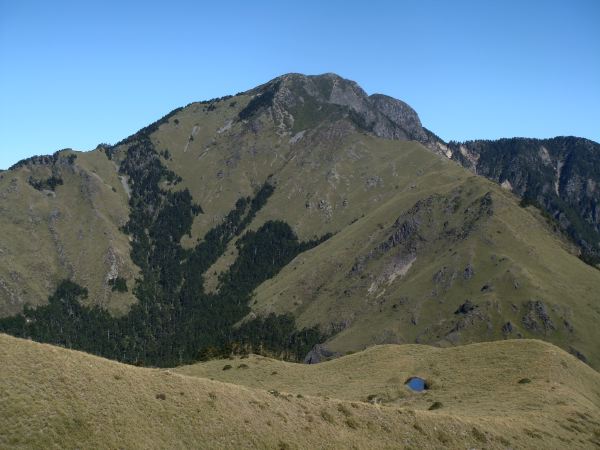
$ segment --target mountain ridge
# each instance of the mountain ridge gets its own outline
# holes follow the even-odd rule
[[[122,321],[82,310],[77,318],[104,339],[97,346],[54,325],[68,318],[73,311],[41,307],[28,318],[9,317],[2,323],[15,334],[64,343],[110,357],[143,364],[170,365],[245,346],[273,351],[281,356],[302,359],[310,346],[325,342],[337,352],[357,350],[376,343],[419,342],[447,345],[515,337],[538,337],[554,342],[596,367],[599,359],[594,321],[600,311],[592,293],[600,289],[600,276],[573,256],[574,248],[535,210],[518,208],[518,197],[449,161],[446,148],[421,126],[417,113],[402,102],[376,94],[369,96],[355,83],[333,75],[309,77],[294,74],[278,77],[250,91],[181,107],[113,146],[103,146],[89,154],[80,154],[68,165],[69,151],[39,165],[27,161],[0,181],[6,211],[29,210],[29,215],[14,221],[6,214],[5,229],[21,231],[23,222],[37,223],[44,230],[51,217],[66,225],[76,212],[61,217],[53,213],[75,191],[89,192],[67,178],[70,171],[89,166],[84,179],[97,181],[124,213],[108,227],[125,244],[120,251],[130,253],[119,266],[73,263],[79,245],[103,241],[108,229],[98,227],[89,235],[77,229],[45,237],[35,228],[22,238],[42,237],[52,244],[46,279],[34,281],[32,253],[18,254],[9,240],[0,241],[19,269],[0,274],[4,293],[24,279],[49,293],[66,276],[89,290],[86,307],[102,306],[98,292],[107,292]],[[29,293],[5,299],[4,311],[18,312]],[[127,304],[109,283],[130,288]],[[272,189],[264,199],[254,204],[266,182]],[[95,261],[106,260],[109,249],[99,247]],[[90,198],[83,196],[77,208],[85,210]],[[266,242],[273,242],[266,253],[256,251]],[[107,215],[103,208],[101,201],[93,214]],[[51,307],[66,299],[56,293]],[[31,304],[47,304],[41,295]],[[73,267],[71,274],[53,267]],[[281,334],[268,334],[279,326]],[[24,197],[28,208],[19,207]]]

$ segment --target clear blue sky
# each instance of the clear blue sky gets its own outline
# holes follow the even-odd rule
[[[60,148],[91,149],[101,142],[114,143],[177,107],[193,101],[240,92],[286,72],[318,73],[334,72],[358,82],[368,93],[381,92],[405,100],[418,111],[424,125],[447,140],[520,136],[541,137],[576,135],[600,141],[600,0],[532,1],[324,1],[144,1],[56,1],[0,0],[0,168],[5,168],[25,156],[50,153]]]

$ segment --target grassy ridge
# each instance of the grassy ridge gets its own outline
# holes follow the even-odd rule
[[[343,448],[351,444],[358,448],[438,448],[442,447],[465,448],[561,448],[568,442],[571,448],[587,448],[598,444],[600,419],[598,409],[599,375],[562,351],[548,344],[528,341],[475,345],[443,350],[420,346],[384,346],[315,367],[286,365],[280,362],[252,357],[244,360],[250,368],[225,371],[218,367],[223,361],[210,362],[205,366],[182,368],[180,372],[231,376],[243,386],[181,374],[171,370],[136,368],[78,352],[0,335],[0,448]],[[428,376],[427,364],[441,371],[432,387],[431,395],[443,402],[442,408],[430,411],[423,407],[427,397],[405,392],[406,398],[419,398],[407,406],[362,403],[361,383],[347,383],[349,373],[371,389],[380,384],[383,378],[371,378],[374,373],[386,378],[390,373],[402,383],[403,370],[419,370],[405,363],[422,361],[421,374]],[[250,385],[261,367],[279,374],[266,376],[271,382],[270,392]],[[494,377],[486,377],[486,367],[497,360],[501,354],[504,362]],[[498,389],[496,404],[489,402],[489,389]],[[523,373],[530,378],[532,383],[517,383]],[[459,377],[472,382],[452,384]],[[515,370],[516,363],[526,364]],[[310,384],[307,373],[314,379]]]

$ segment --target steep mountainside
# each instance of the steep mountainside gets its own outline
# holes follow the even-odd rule
[[[484,140],[448,144],[448,155],[476,173],[496,181],[523,198],[525,203],[533,203],[549,213],[566,233],[574,239],[581,247],[584,260],[596,265],[600,264],[600,169],[600,144],[586,139],[573,137],[558,137],[551,139],[528,139],[524,138],[502,139],[494,141]]]
[[[29,276],[26,291],[52,293],[48,305],[0,320],[0,331],[59,344],[138,364],[173,365],[249,347],[301,360],[316,343],[323,344],[308,356],[314,361],[334,352],[354,351],[376,343],[430,343],[442,346],[506,338],[535,337],[552,342],[599,368],[600,272],[578,260],[571,244],[534,208],[520,208],[517,196],[447,159],[448,149],[421,125],[416,113],[404,103],[381,95],[366,95],[355,83],[330,74],[311,77],[291,73],[239,95],[187,105],[114,146],[105,146],[72,160],[30,161],[2,174],[2,183],[19,176],[26,197],[3,203],[6,234],[47,245],[48,274],[45,284]],[[67,233],[63,239],[77,245],[98,245],[97,256],[76,261],[74,273],[62,270],[59,247],[47,236],[24,227],[13,211],[28,210],[39,201],[77,210],[85,188],[68,173],[89,167],[91,160],[108,198],[90,213],[96,232],[114,236],[114,247],[127,256],[115,272],[100,264],[108,247],[101,235]],[[35,253],[11,251],[15,275],[0,275],[10,281],[38,260]],[[3,294],[5,316],[19,310],[25,301],[41,305],[40,298],[23,294],[15,300]],[[125,312],[117,317],[102,309],[78,306],[86,294],[88,305],[113,304],[111,311]],[[125,283],[135,295],[135,302],[111,289]],[[6,237],[0,237],[0,248],[10,248]],[[29,171],[41,171],[27,184]],[[112,217],[105,231],[101,217]],[[102,300],[98,286],[113,300]],[[69,277],[78,284],[58,282]],[[56,184],[59,169],[64,184]]]
[[[90,293],[88,301],[106,308],[116,314],[124,313],[135,299],[131,293],[114,290],[110,282],[118,277],[129,279],[131,288],[138,270],[130,259],[128,239],[119,229],[128,219],[127,193],[118,175],[115,164],[100,152],[77,153],[70,151],[61,151],[50,157],[31,158],[0,174],[0,259],[0,317],[21,312],[25,303],[33,306],[46,303],[48,296],[60,279],[70,278],[87,287]]]
[[[600,375],[560,349],[546,343],[524,340],[473,345],[448,349],[437,349],[425,346],[382,346],[319,365],[295,365],[252,355],[248,358],[208,362],[171,371],[133,367],[78,352],[0,335],[0,448],[302,448],[398,448],[564,448],[592,448],[600,444]],[[417,394],[403,385],[407,377],[415,375],[427,378],[428,390]]]

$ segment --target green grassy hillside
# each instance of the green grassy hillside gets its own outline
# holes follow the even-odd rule
[[[62,278],[71,278],[89,289],[89,302],[107,308],[115,314],[123,313],[135,299],[132,294],[113,291],[108,281],[119,276],[128,280],[131,287],[138,270],[130,260],[128,239],[119,229],[128,218],[127,195],[117,172],[117,167],[99,151],[82,153],[68,151],[60,153],[55,160],[30,162],[0,175],[0,227],[2,234],[0,241],[0,252],[2,259],[0,266],[0,317],[20,312],[25,304],[35,306],[46,302],[49,294]],[[54,177],[62,181],[53,189],[46,186],[36,189],[32,184]],[[76,159],[69,162],[68,155],[75,155]]]
[[[24,303],[42,304],[61,278],[71,278],[89,290],[88,302],[108,307],[114,313],[133,311],[119,322],[88,313],[72,321],[105,341],[67,336],[59,323],[73,315],[59,298],[42,315],[8,321],[3,330],[56,343],[63,343],[125,361],[165,366],[189,361],[237,346],[261,348],[286,357],[298,357],[317,340],[338,355],[383,343],[423,343],[443,346],[510,338],[536,338],[552,342],[596,368],[600,367],[600,302],[600,272],[578,260],[575,248],[534,207],[521,208],[515,195],[425,147],[431,144],[414,111],[401,102],[382,96],[368,96],[354,83],[330,74],[314,77],[290,74],[239,95],[189,104],[117,144],[80,155],[70,163],[67,157],[48,163],[26,162],[2,175],[0,251],[10,256],[0,270],[1,315],[19,313]],[[108,279],[116,273],[128,280],[129,294],[113,292]],[[252,202],[266,185],[269,192],[255,209]],[[278,314],[274,322],[259,322],[271,313]],[[63,182],[48,190],[59,175]]]
[[[299,366],[254,356],[244,359],[218,361],[172,370],[138,368],[65,349],[0,335],[0,447],[7,448],[349,448],[522,448],[591,448],[600,444],[600,379],[597,373],[556,347],[536,341],[515,341],[439,349],[423,346],[382,346],[316,366]],[[432,384],[426,394],[411,393],[403,385],[405,376],[422,375]],[[223,364],[234,366],[224,372]]]
[[[194,223],[191,243],[219,221],[239,196],[247,195],[268,176],[277,189],[249,227],[256,229],[267,220],[278,219],[290,224],[299,237],[307,239],[328,232],[337,233],[329,241],[299,256],[280,273],[257,289],[250,316],[292,312],[301,326],[317,326],[332,336],[327,345],[331,350],[342,353],[381,343],[430,343],[442,346],[513,337],[530,337],[550,340],[598,368],[600,335],[593,323],[600,319],[600,307],[595,293],[600,290],[600,273],[577,259],[575,249],[533,208],[521,209],[517,197],[415,142],[383,139],[358,129],[348,120],[326,120],[302,134],[278,125],[272,111],[263,112],[250,121],[238,121],[238,106],[248,104],[249,97],[244,95],[207,105],[191,105],[171,117],[152,135],[156,148],[170,151],[165,164],[184,178],[181,187],[189,188],[204,210]],[[236,259],[238,253],[233,240],[222,257],[204,274],[208,291],[218,290],[218,279]],[[406,242],[383,251],[376,250],[398,231],[397,220],[420,222],[415,243]],[[474,208],[489,191],[491,204],[487,212],[479,214]],[[476,306],[463,314],[454,314],[467,301]]]
[[[302,326],[318,324],[333,334],[329,348],[339,352],[361,349],[370,344],[422,342],[445,346],[460,343],[516,337],[533,337],[545,339],[577,354],[598,368],[600,335],[594,325],[600,318],[600,309],[596,294],[600,288],[600,272],[585,264],[569,251],[570,245],[559,237],[535,210],[519,208],[514,197],[482,179],[461,174],[454,180],[443,183],[455,168],[448,168],[439,175],[434,171],[424,171],[422,185],[409,193],[400,193],[340,232],[327,242],[297,258],[274,278],[262,284],[257,290],[252,308],[258,314],[293,311]]]

